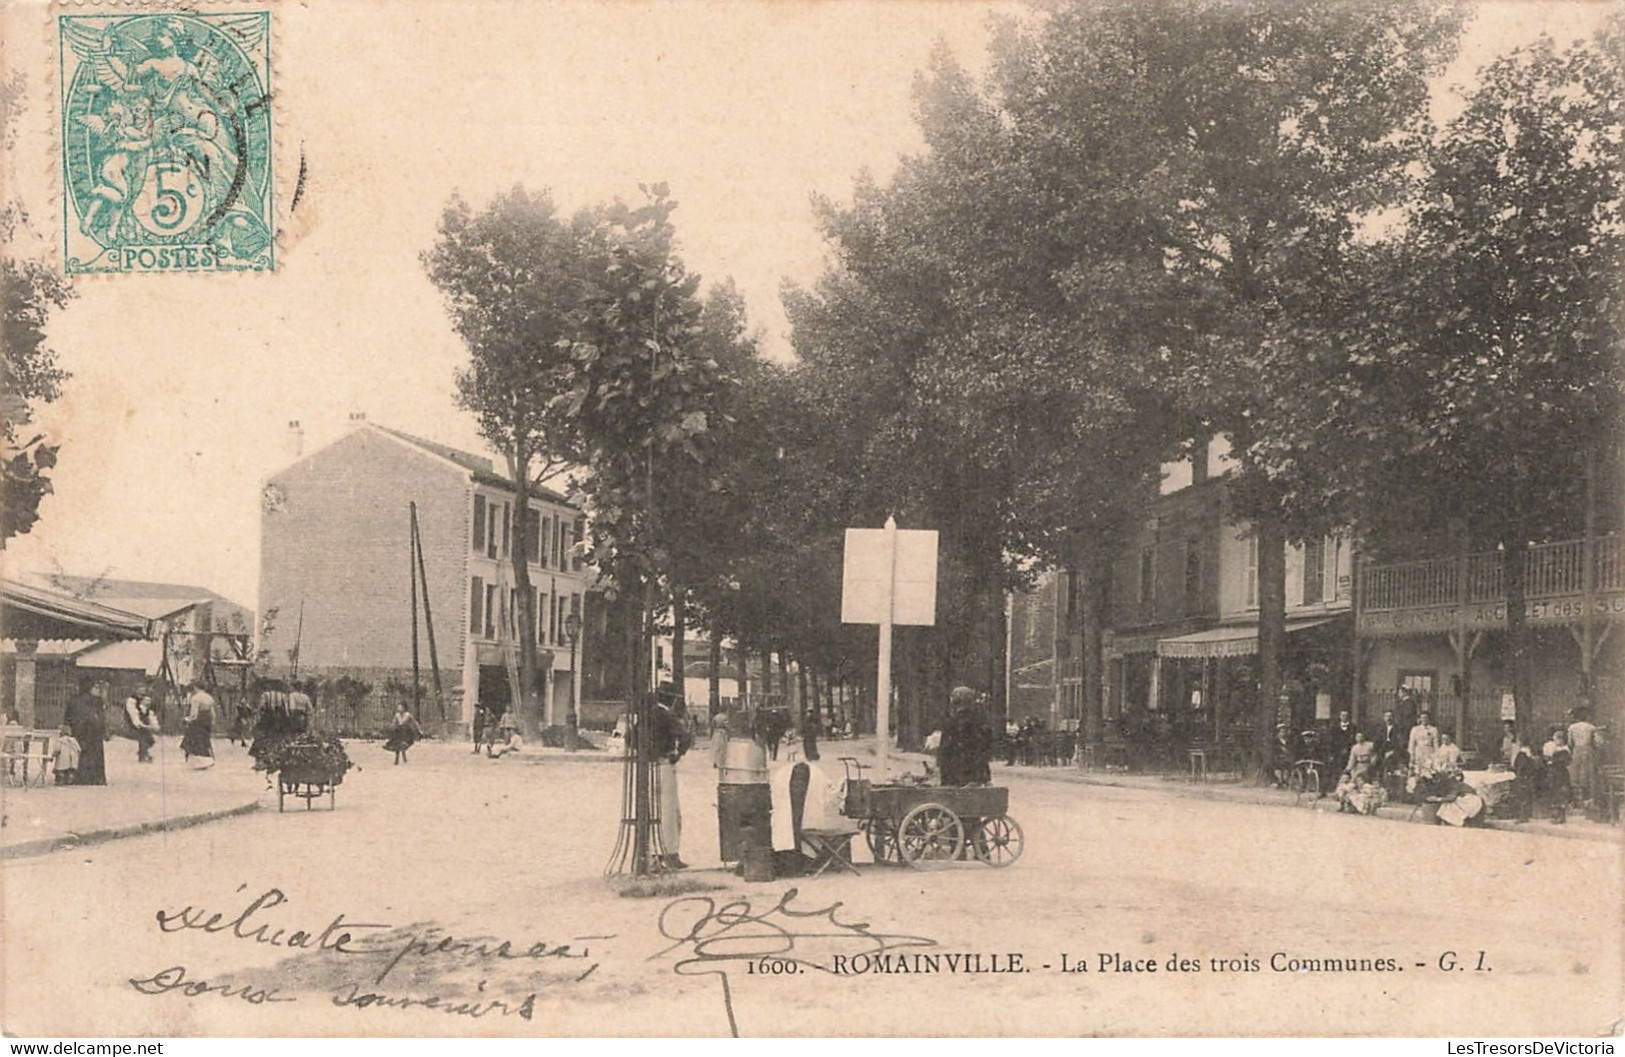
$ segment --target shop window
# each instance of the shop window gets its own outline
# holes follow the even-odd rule
[[[1304,542],[1303,554],[1302,602],[1306,605],[1318,603],[1324,600],[1325,560],[1325,543],[1322,538]]]
[[[542,520],[540,511],[535,508],[529,508],[526,513],[526,557],[528,562],[532,564],[540,564]]]
[[[1403,670],[1398,673],[1398,689],[1402,691],[1409,691],[1414,694],[1419,694],[1425,699],[1431,699],[1433,695],[1437,673],[1432,670]]]

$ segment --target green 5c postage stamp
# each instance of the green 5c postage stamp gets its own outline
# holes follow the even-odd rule
[[[274,268],[272,216],[272,101],[270,91],[270,13],[237,9],[227,13],[131,13],[58,16],[63,176],[64,263],[68,273],[183,271],[262,271]]]

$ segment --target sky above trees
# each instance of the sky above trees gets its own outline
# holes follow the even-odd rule
[[[285,10],[277,27],[279,196],[287,203],[301,150],[309,167],[305,201],[274,277],[146,276],[81,284],[80,298],[50,323],[50,338],[73,380],[38,420],[64,446],[39,527],[7,550],[8,566],[201,583],[250,605],[257,595],[259,480],[287,463],[286,422],[304,423],[308,449],[337,436],[350,413],[480,451],[474,421],[456,408],[454,371],[467,357],[419,263],[448,195],[458,190],[477,208],[515,184],[550,189],[566,212],[616,196],[635,199],[639,182],[666,181],[680,205],[673,219],[685,261],[708,282],[733,277],[769,354],[788,355],[780,280],[814,281],[824,256],[810,195],[845,201],[862,169],[886,179],[899,154],[920,149],[910,86],[939,36],[972,72],[980,71],[989,7],[974,4],[686,5],[641,8],[633,20],[602,4],[503,5],[413,3],[382,18],[373,4]],[[37,74],[55,64],[45,5],[24,2],[3,13],[8,60],[30,73],[15,152],[5,160],[9,191],[29,206],[35,238],[21,247],[48,254],[55,238],[52,133],[52,83]],[[1598,4],[1483,4],[1445,81],[1463,79],[1505,45],[1548,29],[1562,42],[1587,31],[1601,12]]]

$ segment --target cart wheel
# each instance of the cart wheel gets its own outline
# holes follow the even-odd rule
[[[964,828],[958,816],[946,806],[936,803],[924,803],[909,811],[898,826],[897,837],[900,858],[910,865],[918,867],[945,865],[959,858],[964,846]]]
[[[871,818],[862,821],[860,825],[864,832],[866,842],[875,863],[883,863],[895,860],[897,847],[894,829],[890,819]]]
[[[991,866],[1000,867],[1011,865],[1020,857],[1024,849],[1024,836],[1019,824],[1006,814],[983,819],[974,828],[969,841],[977,858]]]

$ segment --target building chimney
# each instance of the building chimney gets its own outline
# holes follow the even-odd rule
[[[290,420],[288,424],[288,453],[292,459],[298,459],[302,457],[304,434],[301,424],[298,420]]]

